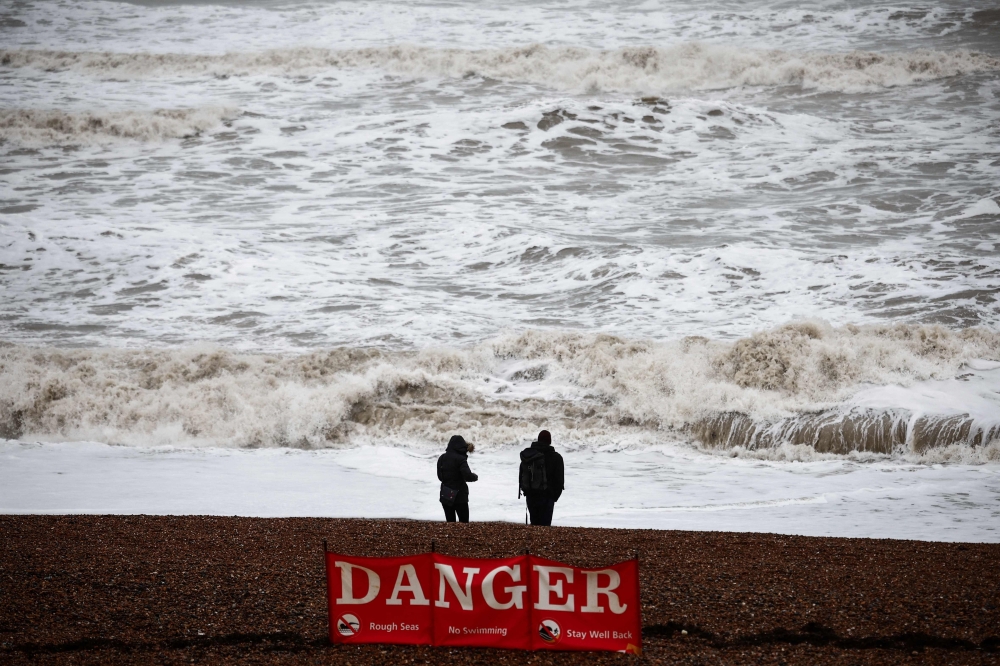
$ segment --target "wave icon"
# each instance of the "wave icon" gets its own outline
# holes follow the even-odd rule
[[[344,637],[351,637],[358,634],[360,627],[360,623],[357,617],[351,614],[343,614],[338,619],[336,625],[339,634]]]

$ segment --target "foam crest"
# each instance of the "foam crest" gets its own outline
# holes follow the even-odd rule
[[[23,145],[69,145],[101,143],[118,139],[145,141],[156,141],[192,136],[217,126],[238,113],[233,109],[218,107],[192,109],[160,109],[149,111],[90,112],[70,113],[55,110],[35,109],[0,109],[0,140]]]
[[[212,348],[157,350],[3,348],[0,357],[0,436],[99,441],[137,445],[170,444],[252,447],[324,447],[371,441],[436,444],[457,431],[484,445],[516,444],[545,426],[559,433],[561,441],[587,446],[650,444],[667,439],[697,441],[712,449],[774,450],[787,445],[838,455],[860,452],[921,455],[945,445],[981,449],[1000,435],[1000,403],[986,396],[977,413],[923,412],[890,405],[866,411],[852,406],[852,397],[865,387],[948,381],[973,359],[1000,359],[1000,334],[986,329],[948,330],[940,327],[897,325],[835,328],[817,321],[791,324],[733,342],[693,338],[667,342],[632,340],[611,336],[535,331],[508,334],[470,347],[405,352],[368,349],[338,349],[293,356],[242,353]]]
[[[824,90],[861,91],[909,84],[951,76],[1000,69],[1000,59],[968,50],[946,51],[920,50],[884,53],[857,51],[845,53],[792,52],[780,50],[755,50],[724,45],[690,42],[666,47],[644,46],[601,51],[572,47],[547,47],[539,44],[522,47],[476,50],[437,48],[405,44],[382,47],[335,50],[315,48],[295,48],[220,55],[88,52],[12,49],[0,51],[0,66],[83,71],[107,78],[208,75],[224,77],[258,74],[301,75],[333,68],[371,68],[419,78],[480,76],[514,82],[530,83],[573,92],[621,92],[654,94],[671,91],[728,88],[738,86],[771,86],[794,85]]]

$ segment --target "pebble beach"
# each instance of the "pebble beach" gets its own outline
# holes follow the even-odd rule
[[[586,567],[612,563],[640,554],[644,663],[724,664],[1000,664],[1000,616],[995,593],[1000,587],[1000,547],[996,545],[675,531],[529,527],[507,523],[450,524],[400,520],[286,519],[125,516],[2,516],[0,526],[0,663],[177,663],[496,664],[631,664],[634,657],[610,653],[527,652],[399,646],[334,646],[329,643],[322,552],[324,538],[331,550],[354,555],[386,556],[428,551],[433,540],[438,552],[471,557],[505,556],[525,551]]]

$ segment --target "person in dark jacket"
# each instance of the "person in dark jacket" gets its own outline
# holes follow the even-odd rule
[[[520,453],[522,469],[526,465],[530,467],[541,457],[544,464],[544,483],[535,483],[545,487],[537,490],[530,487],[522,488],[526,497],[527,507],[532,525],[551,526],[555,501],[559,499],[564,489],[564,465],[562,457],[551,445],[551,434],[546,430],[542,430],[534,443]]]
[[[437,474],[442,487],[441,492],[441,501],[445,514],[447,522],[456,522],[456,516],[461,523],[469,523],[469,491],[468,482],[474,482],[478,480],[478,476],[472,472],[468,464],[468,453],[471,447],[460,435],[451,436],[445,453],[440,456],[437,463]],[[457,492],[450,506],[446,498],[447,494],[446,489]]]

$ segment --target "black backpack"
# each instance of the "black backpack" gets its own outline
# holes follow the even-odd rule
[[[546,468],[544,454],[537,453],[527,460],[523,460],[520,464],[519,473],[519,498],[523,492],[524,495],[534,494],[548,489]]]

